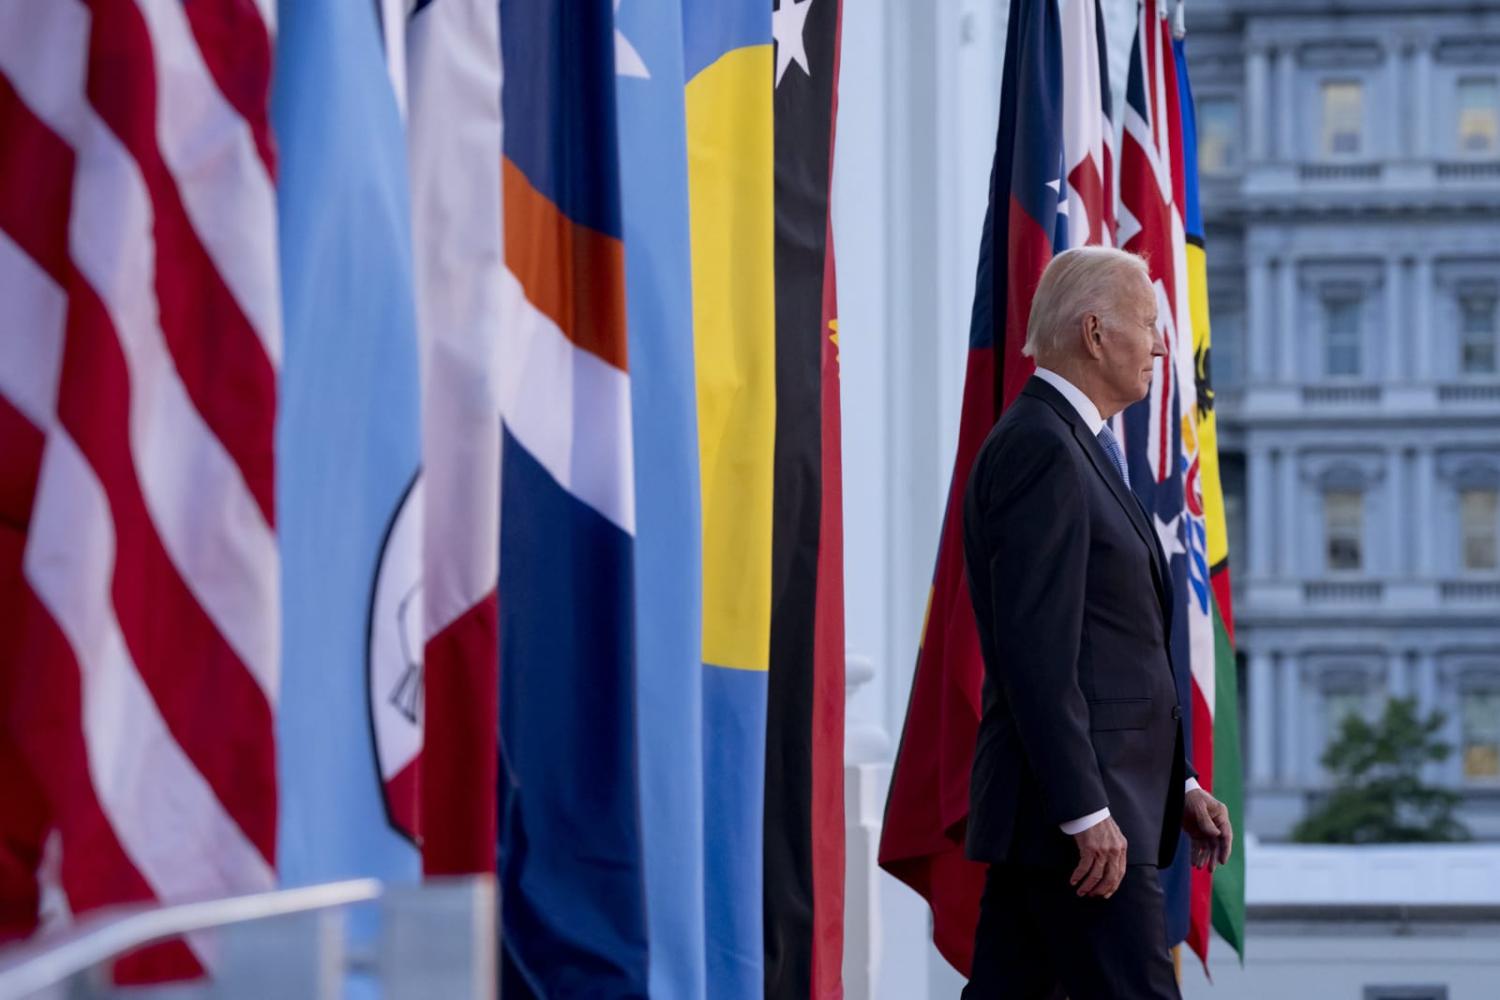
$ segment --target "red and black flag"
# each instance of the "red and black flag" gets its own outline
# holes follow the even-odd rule
[[[774,86],[776,402],[772,555],[772,592],[764,828],[765,994],[776,999],[841,996],[844,852],[842,767],[844,692],[839,400],[833,253],[829,213],[840,32],[841,0],[780,0],[772,19],[776,45]]]
[[[1011,0],[1000,113],[988,208],[982,231],[957,453],[911,696],[887,802],[879,855],[880,865],[921,894],[932,908],[934,941],[941,954],[962,973],[969,971],[985,868],[965,857],[963,846],[969,807],[969,776],[980,717],[983,664],[963,567],[961,501],[971,468],[987,433],[1034,372],[1034,363],[1021,354],[1034,291],[1051,256],[1072,246],[1109,241],[1111,227],[1105,48],[1096,0]]]

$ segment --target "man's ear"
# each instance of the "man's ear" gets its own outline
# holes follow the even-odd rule
[[[1103,353],[1102,342],[1103,330],[1101,321],[1098,315],[1093,313],[1085,313],[1082,322],[1082,336],[1084,343],[1084,347],[1090,357],[1097,359],[1101,358]]]

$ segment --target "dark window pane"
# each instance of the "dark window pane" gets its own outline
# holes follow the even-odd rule
[[[1327,569],[1334,571],[1356,571],[1362,568],[1363,495],[1357,491],[1338,490],[1327,492],[1324,497],[1325,531]]]

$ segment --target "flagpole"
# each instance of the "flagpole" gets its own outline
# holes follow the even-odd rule
[[[1174,39],[1180,41],[1184,39],[1186,34],[1185,21],[1185,12],[1186,0],[1176,0],[1172,14],[1172,31]]]

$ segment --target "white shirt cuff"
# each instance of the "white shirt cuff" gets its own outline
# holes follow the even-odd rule
[[[1096,825],[1111,815],[1107,807],[1088,815],[1060,824],[1063,833],[1070,836],[1076,835]],[[1185,782],[1185,793],[1202,788],[1196,778],[1190,777]]]
[[[1060,824],[1061,829],[1064,834],[1071,836],[1076,835],[1096,825],[1109,817],[1111,811],[1106,807],[1091,814]]]

